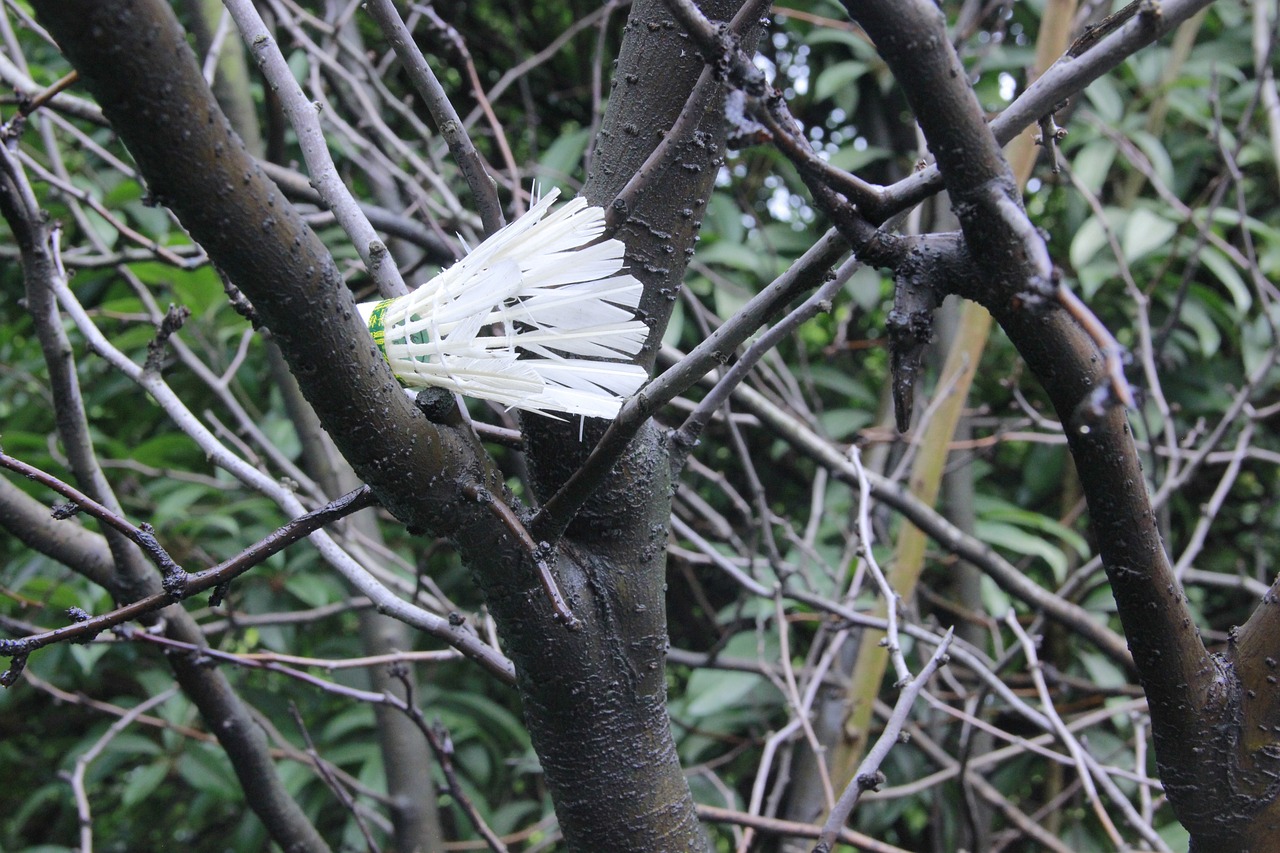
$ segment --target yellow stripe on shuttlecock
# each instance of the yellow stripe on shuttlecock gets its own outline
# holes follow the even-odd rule
[[[565,414],[612,418],[648,377],[646,369],[634,363],[648,335],[649,327],[636,315],[643,290],[641,283],[625,271],[625,246],[617,239],[600,240],[605,228],[604,211],[580,198],[552,211],[558,193],[552,190],[522,216],[476,246],[461,260],[404,296],[357,306],[375,342],[401,384],[410,389],[437,388],[552,417]]]
[[[386,333],[384,321],[384,317],[387,310],[395,299],[388,299],[380,302],[373,308],[368,321],[368,327],[372,337],[385,359],[390,365],[390,359],[387,353],[385,343]]]

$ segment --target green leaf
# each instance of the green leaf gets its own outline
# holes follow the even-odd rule
[[[278,412],[265,416],[261,424],[263,431],[271,442],[286,458],[297,459],[301,454],[302,446],[296,426],[292,420]]]
[[[1069,251],[1069,257],[1072,267],[1078,270],[1082,269],[1088,265],[1108,243],[1106,232],[1101,221],[1095,216],[1091,216],[1082,224],[1073,237]]]
[[[712,195],[704,216],[703,233],[719,235],[715,243],[725,242],[739,244],[744,242],[746,234],[742,214],[732,197],[722,192],[717,192]],[[699,249],[698,259],[701,260],[704,249]]]
[[[306,52],[300,48],[291,52],[288,57],[287,62],[291,72],[295,79],[305,90],[310,66],[310,60]]]
[[[684,309],[682,301],[676,301],[664,333],[662,342],[663,346],[678,347],[684,330]]]
[[[590,136],[590,128],[582,128],[561,135],[549,146],[539,161],[537,172],[540,178],[545,182],[565,189],[566,182],[578,173]]]
[[[869,425],[874,419],[875,409],[840,408],[826,411],[820,414],[819,418],[824,434],[837,441],[848,441],[861,429]]]
[[[181,433],[174,432],[156,435],[146,439],[136,445],[130,454],[131,458],[140,463],[157,468],[180,467],[189,465],[198,459],[203,459],[203,454],[191,438]]]
[[[1130,132],[1130,138],[1143,152],[1149,160],[1158,179],[1166,186],[1173,188],[1176,184],[1175,171],[1172,160],[1164,146],[1158,138],[1144,131]]]
[[[1064,525],[1052,517],[992,498],[979,496],[975,498],[975,505],[980,518],[987,521],[1011,523],[1062,541],[1080,556],[1085,556],[1089,551],[1087,541],[1074,530]]]
[[[155,507],[151,514],[151,523],[158,528],[175,521],[185,521],[190,515],[189,510],[192,506],[210,493],[210,487],[197,483],[184,483],[171,481],[164,486],[172,485],[173,488],[157,500]]]
[[[1242,360],[1246,371],[1251,374],[1270,356],[1274,341],[1274,325],[1276,312],[1272,311],[1272,318],[1269,322],[1265,316],[1255,316],[1241,327]]]
[[[848,293],[855,304],[866,311],[871,311],[879,307],[886,297],[886,280],[874,266],[866,265],[861,267],[849,278],[843,289]]]
[[[69,651],[72,657],[80,667],[82,675],[87,675],[93,672],[97,663],[111,647],[103,642],[86,645],[69,645]]]
[[[83,212],[90,226],[104,245],[108,247],[113,247],[120,236],[117,227],[93,209],[84,208]]]
[[[355,705],[331,718],[324,726],[322,730],[322,739],[327,742],[333,742],[350,736],[354,733],[365,735],[375,730],[375,717],[372,707],[365,705]]]
[[[1179,314],[1179,321],[1195,334],[1198,342],[1201,354],[1208,357],[1217,353],[1221,345],[1221,333],[1203,304],[1197,299],[1193,297],[1187,299],[1184,303]]]
[[[1129,683],[1128,675],[1111,660],[1103,655],[1099,654],[1082,654],[1079,659],[1088,674],[1092,682],[1103,688],[1116,688],[1124,686]]]
[[[815,364],[811,369],[812,380],[816,386],[847,397],[849,402],[873,410],[877,402],[876,393],[865,384],[865,380],[845,370],[826,364]]]
[[[241,525],[232,515],[222,512],[213,512],[209,513],[195,513],[187,516],[182,525],[182,531],[185,535],[198,540],[210,533],[215,531],[224,534],[229,537],[237,537],[241,532]]]
[[[980,596],[986,613],[996,617],[1001,617],[1013,607],[1012,599],[990,577],[983,575],[980,579]]]
[[[341,587],[328,573],[293,573],[285,581],[285,588],[297,598],[309,607],[319,607],[341,599],[346,593]]]
[[[522,828],[533,825],[542,814],[541,806],[535,801],[531,800],[523,800],[504,804],[495,810],[489,818],[489,824],[498,834],[513,833]]]
[[[832,44],[841,45],[848,48],[856,55],[867,57],[875,55],[865,36],[857,32],[843,29],[819,27],[811,30],[804,35],[804,42],[812,46]],[[844,10],[833,7],[831,14],[838,16],[844,14]]]
[[[1084,93],[1101,119],[1111,125],[1117,125],[1125,112],[1125,100],[1117,90],[1115,82],[1110,77],[1100,77],[1088,86]]]
[[[1189,849],[1190,835],[1188,830],[1181,824],[1176,821],[1171,820],[1157,830],[1162,840],[1173,850]]]
[[[485,745],[477,741],[456,745],[454,761],[470,778],[478,780],[486,780],[492,777],[494,773],[494,763],[492,754]]]
[[[778,700],[776,692],[763,676],[756,673],[711,669],[697,669],[690,677],[685,694],[690,699],[684,714],[695,720],[745,708],[755,708],[771,700]],[[755,659],[761,655],[770,660],[777,654],[776,635],[770,634],[763,648],[756,633],[740,633],[731,638],[724,648],[723,656]]]
[[[155,791],[168,775],[168,766],[161,761],[133,768],[127,773],[125,783],[121,792],[121,801],[124,806],[131,806],[144,801]]]
[[[1065,580],[1068,563],[1065,553],[1040,536],[1011,524],[980,520],[975,523],[975,533],[984,542],[1022,555],[1040,557],[1048,564],[1058,582]]]
[[[1229,292],[1237,309],[1242,315],[1247,313],[1252,304],[1252,293],[1234,265],[1221,251],[1211,246],[1204,246],[1201,251],[1199,258],[1203,264]]]
[[[176,275],[172,267],[164,266],[154,269],[157,279],[154,283],[161,284],[168,283],[172,289],[175,300],[192,311],[194,320],[207,320],[227,305],[227,298],[222,282],[210,264],[197,270]],[[237,324],[243,322],[236,318]]]
[[[240,788],[225,754],[217,747],[202,743],[192,745],[180,757],[177,765],[180,774],[185,781],[198,791],[205,792],[222,799],[232,799],[240,797]]]
[[[1120,239],[1125,259],[1131,264],[1159,248],[1167,246],[1177,232],[1178,225],[1146,208],[1137,208],[1129,216]]]
[[[854,85],[858,79],[866,73],[869,66],[865,62],[854,60],[846,60],[834,64],[824,69],[818,76],[814,84],[814,97],[818,100],[824,100],[834,94]]]
[[[463,726],[470,726],[470,731],[497,742],[524,747],[528,744],[528,733],[518,718],[505,708],[483,695],[453,692],[424,696],[423,704],[448,717],[445,722],[457,742],[468,729]]]
[[[744,243],[735,243],[721,240],[698,252],[698,260],[707,264],[716,264],[748,272],[761,271],[762,263],[772,267],[772,261],[763,255],[761,251]]]
[[[867,146],[860,149],[853,145],[845,145],[829,157],[829,161],[831,165],[849,172],[856,172],[871,164],[890,157],[890,152],[883,148],[876,146]]]
[[[1116,146],[1111,140],[1103,138],[1093,140],[1081,146],[1072,159],[1072,169],[1075,179],[1085,188],[1095,195],[1100,194],[1104,183],[1110,171],[1116,155]]]
[[[115,184],[109,191],[104,194],[101,200],[105,207],[112,208],[143,198],[144,189],[138,181],[130,179],[124,179]]]
[[[688,693],[692,698],[686,709],[687,716],[696,719],[707,717],[748,704],[748,698],[765,683],[762,676],[752,673],[726,670],[700,669],[691,676],[688,685]]]

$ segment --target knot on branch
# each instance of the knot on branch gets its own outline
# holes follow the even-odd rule
[[[0,674],[0,687],[6,688],[12,686],[18,679],[25,668],[28,656],[26,653],[12,654],[11,667]],[[0,641],[0,655],[4,655],[9,654],[4,651],[5,643],[15,642],[13,641]]]
[[[224,291],[233,310],[249,322],[254,330],[262,329],[262,323],[251,303],[239,288],[234,285],[226,274],[214,264],[214,267],[222,282]]]
[[[179,601],[185,598],[189,579],[189,574],[178,565],[174,564],[166,570],[162,579],[162,589],[175,601]]]
[[[933,313],[938,303],[938,294],[930,284],[915,275],[909,265],[903,265],[896,279],[894,305],[885,321],[889,341],[896,426],[900,432],[905,432],[910,426],[914,397],[914,387],[922,363],[925,350],[933,335]]]
[[[452,392],[441,388],[430,387],[420,390],[414,400],[415,407],[431,422],[438,425],[455,426],[461,423],[461,414],[456,400]]]
[[[190,309],[185,306],[177,306],[171,304],[168,309],[157,330],[156,336],[148,343],[147,354],[144,364],[144,371],[150,373],[160,373],[164,356],[169,338],[180,329],[191,315]]]
[[[718,55],[715,64],[715,70],[718,77],[737,89],[741,89],[748,95],[756,97],[763,96],[767,89],[767,82],[763,73],[742,49],[740,36],[732,30],[727,22],[721,22],[717,27],[715,37]]]
[[[77,624],[88,622],[92,618],[90,614],[82,608],[75,606],[70,606],[66,612],[73,622]],[[86,645],[92,642],[97,636],[98,632],[94,631],[82,635],[72,639],[72,643],[79,645]]]
[[[1029,276],[1025,281],[1026,286],[1012,297],[1011,302],[1012,308],[1029,311],[1037,314],[1042,313],[1058,303],[1057,291],[1061,276],[1061,271],[1055,267],[1050,277],[1035,275]]]
[[[870,790],[875,792],[888,780],[883,772],[878,770],[873,773],[868,773],[857,775],[856,782],[859,790],[864,791]]]
[[[73,501],[66,501],[68,502],[59,503],[52,506],[50,512],[51,517],[57,520],[66,520],[72,518],[81,511],[81,507]]]
[[[228,581],[214,586],[210,596],[209,605],[212,609],[221,606],[230,591],[230,581]]]

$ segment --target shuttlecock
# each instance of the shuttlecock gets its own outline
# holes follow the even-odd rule
[[[634,314],[643,288],[638,280],[622,271],[625,245],[614,239],[593,243],[604,231],[604,212],[578,197],[551,212],[558,190],[549,191],[525,214],[491,236],[454,265],[403,297],[358,305],[375,340],[401,383],[408,388],[436,387],[545,415],[556,413],[615,418],[624,400],[635,393],[648,377],[643,367],[610,359],[630,359],[640,352],[649,330]]]

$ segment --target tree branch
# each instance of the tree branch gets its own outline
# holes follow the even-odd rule
[[[212,98],[180,28],[167,6],[154,0],[133,3],[80,1],[71,3],[38,2],[37,7],[137,161],[154,197],[171,207],[227,277],[246,294],[281,347],[303,391],[347,459],[385,507],[415,530],[442,532],[471,528],[477,549],[487,551],[502,530],[483,509],[469,506],[452,484],[470,481],[501,492],[501,477],[469,431],[435,427],[413,406],[376,350],[329,253],[245,151]],[[421,488],[422,478],[433,478],[434,488]]]
[[[78,619],[71,625],[27,637],[0,640],[0,655],[24,658],[38,649],[60,642],[88,642],[102,632],[122,623],[133,620],[210,589],[224,588],[233,580],[300,539],[344,516],[376,504],[368,487],[361,487],[315,511],[291,521],[235,557],[203,571],[188,573],[174,565],[177,576],[166,577],[166,590],[142,597],[106,614]],[[154,537],[144,528],[136,527],[119,518],[110,518],[96,502],[74,489],[0,452],[0,466],[39,480],[65,496],[100,519],[131,530],[137,539],[154,541]],[[0,684],[9,687],[16,673],[0,676]],[[164,553],[156,542],[153,547]]]
[[[404,295],[407,288],[387,247],[378,236],[338,174],[328,150],[315,105],[309,102],[258,12],[249,0],[226,0],[225,4],[268,82],[279,98],[285,113],[296,133],[311,176],[312,183],[353,243],[384,299]]]
[[[1041,238],[1026,219],[1011,174],[950,43],[940,11],[922,0],[902,3],[845,2],[850,13],[865,28],[904,89],[937,162],[964,234],[965,252],[983,284],[965,293],[986,305],[1046,389],[1064,426],[1090,511],[1091,522],[1135,662],[1150,702],[1157,756],[1170,800],[1191,832],[1219,833],[1221,827],[1237,819],[1244,803],[1208,802],[1202,793],[1207,783],[1212,790],[1230,791],[1227,766],[1234,747],[1207,719],[1228,720],[1232,688],[1204,647],[1162,544],[1124,410],[1114,405],[1102,410],[1089,402],[1112,383],[1092,338],[1069,313],[1056,307],[1054,275]],[[946,291],[951,284],[933,257],[917,256],[923,278]]]
[[[0,154],[0,211],[9,222],[22,247],[24,273],[39,334],[54,385],[55,409],[59,432],[76,476],[108,514],[120,517],[120,506],[96,459],[91,441],[72,354],[53,297],[67,282],[57,258],[56,250],[26,179],[16,161],[5,151]],[[277,842],[289,849],[323,851],[326,845],[283,786],[267,752],[262,734],[251,722],[248,710],[221,674],[208,672],[187,658],[174,657],[168,661],[178,681],[220,741],[245,791],[247,801]],[[133,544],[118,529],[107,526],[106,540],[111,550],[113,569],[106,579],[106,587],[117,601],[131,602],[160,590],[159,580],[147,568]],[[193,642],[203,639],[193,619],[179,607],[164,610],[166,634]],[[24,669],[26,656],[18,655],[0,681],[8,685]]]
[[[488,173],[463,123],[391,0],[370,0],[366,8],[388,40],[413,84],[426,105],[468,185],[487,235],[491,235],[503,226],[504,218],[492,178]]]

